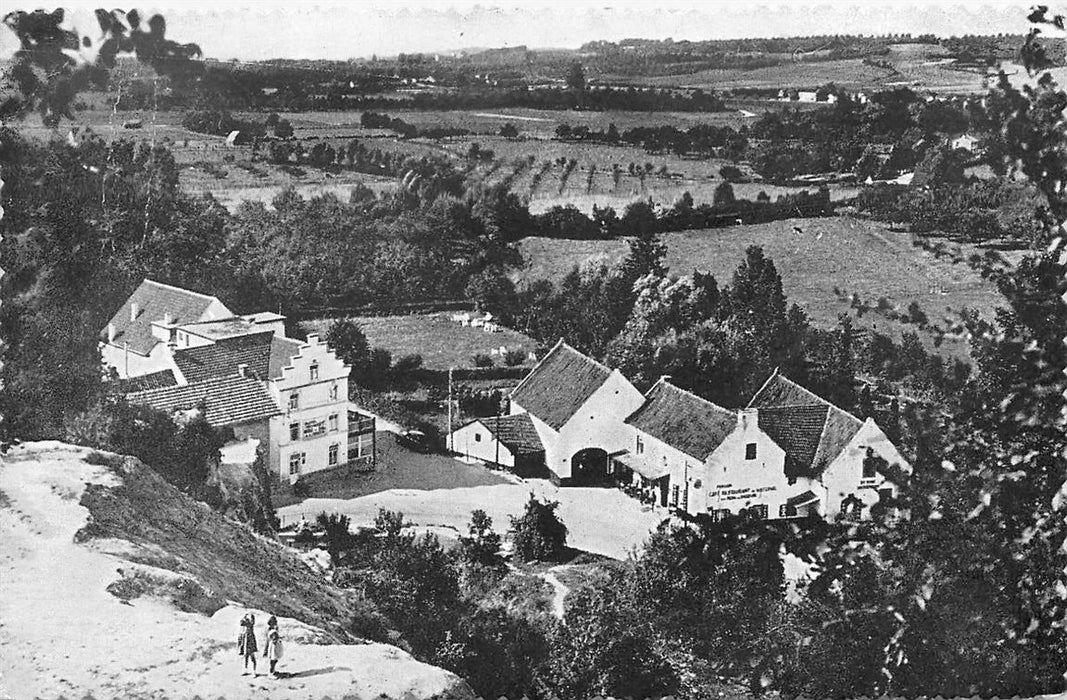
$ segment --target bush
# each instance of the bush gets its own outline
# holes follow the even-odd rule
[[[486,368],[494,366],[494,360],[489,354],[483,353],[476,353],[472,356],[472,360],[475,366],[479,368]]]
[[[522,365],[525,361],[527,356],[526,352],[520,348],[516,349],[511,349],[506,352],[504,356],[505,364],[509,367],[514,367]]]
[[[739,167],[732,165],[724,165],[719,171],[721,178],[729,182],[741,182],[744,178],[744,173]]]
[[[540,501],[531,494],[525,508],[524,514],[518,518],[511,516],[511,528],[515,553],[524,561],[555,561],[560,559],[566,547],[567,529],[556,513],[559,503],[554,501]]]
[[[460,546],[462,555],[467,564],[492,567],[499,567],[504,563],[499,555],[501,540],[500,536],[492,530],[492,520],[483,510],[477,509],[472,512],[468,530],[468,537],[460,537]]]

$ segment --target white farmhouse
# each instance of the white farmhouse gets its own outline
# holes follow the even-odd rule
[[[269,470],[281,480],[291,482],[306,474],[346,464],[374,465],[374,419],[353,410],[348,401],[349,367],[315,334],[302,341],[284,337],[284,317],[267,311],[238,317],[214,298],[145,279],[101,335],[103,362],[117,378],[115,385],[131,402],[170,412],[201,408],[212,426],[233,428],[235,440],[255,439],[265,448]]]
[[[668,506],[692,514],[705,512],[704,499],[705,461],[735,427],[737,421],[735,413],[675,386],[664,376],[647,392],[643,404],[624,421],[631,429],[631,441],[625,453],[613,456],[614,472],[622,481],[640,489],[642,496],[659,506]]]
[[[763,427],[789,454],[785,467],[787,478],[810,486],[812,493],[810,508],[824,516],[833,517],[843,512],[847,515],[863,517],[882,496],[897,495],[897,486],[892,480],[893,474],[910,472],[910,466],[885,434],[870,417],[864,421],[833,405],[775,371],[750,401],[749,408],[755,410]]]
[[[454,454],[507,469],[521,476],[540,476],[544,468],[544,448],[529,413],[520,413],[512,415],[477,418],[452,433],[449,446]]]
[[[550,478],[557,484],[583,483],[604,478],[608,473],[609,455],[626,450],[630,442],[630,432],[624,420],[644,402],[644,396],[617,370],[612,370],[570,347],[561,339],[511,393],[511,414],[528,414],[544,450],[544,462]]]
[[[233,317],[233,313],[217,298],[145,279],[115,314],[101,333],[101,353],[104,364],[122,378],[145,375],[170,368],[167,346],[173,328],[179,324]]]

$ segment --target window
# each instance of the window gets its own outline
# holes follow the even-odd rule
[[[671,505],[674,507],[678,507],[679,503],[680,489],[678,485],[673,485],[671,495]]]
[[[757,443],[747,443],[745,447],[745,460],[755,460],[757,455]]]
[[[339,418],[338,414],[331,414],[328,419],[328,426],[330,432],[337,432],[339,428]]]
[[[883,502],[887,501],[893,498],[893,488],[882,488],[878,490],[879,500]]]
[[[288,401],[289,410],[295,410],[299,408],[299,396],[297,392],[292,392],[289,397],[289,403]]]
[[[338,397],[339,387],[335,384],[330,387],[329,393],[329,401],[337,401]]]
[[[481,442],[482,437],[480,433],[475,433],[474,438],[475,442]]]
[[[765,504],[750,507],[749,510],[750,513],[757,518],[762,519],[768,519],[768,506]]]
[[[317,381],[319,378],[319,366],[317,362],[313,362],[310,366],[309,371],[310,377],[310,381]]]
[[[795,507],[787,504],[782,504],[779,509],[779,517],[782,518],[795,517],[797,513]]]
[[[301,452],[302,453],[294,453],[289,456],[289,474],[294,475],[300,473],[305,462],[305,454]]]
[[[640,436],[636,437],[635,453],[639,455],[644,453],[644,445],[643,441]]]
[[[339,446],[338,444],[332,444],[329,446],[328,459],[328,466],[334,466],[338,464]]]
[[[289,436],[291,441],[295,441],[300,439],[300,425],[299,421],[294,423],[290,423],[289,428]]]
[[[878,462],[882,460],[869,448],[868,449],[862,465],[862,478],[867,479],[875,478],[877,475]]]
[[[322,420],[309,420],[304,422],[303,427],[303,437],[306,439],[317,437],[326,434],[326,421]]]

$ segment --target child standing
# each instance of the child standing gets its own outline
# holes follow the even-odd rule
[[[249,662],[251,663],[253,676],[258,675],[256,669],[256,653],[258,649],[254,631],[255,618],[251,613],[247,613],[242,619],[240,623],[241,627],[238,640],[238,650],[244,661],[244,671],[241,675],[248,675],[248,670]]]
[[[264,657],[269,660],[271,675],[277,677],[276,664],[282,658],[283,652],[282,643],[278,629],[278,623],[276,617],[272,615],[268,620]]]

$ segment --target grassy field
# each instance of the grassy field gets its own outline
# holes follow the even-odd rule
[[[465,327],[451,320],[447,312],[434,314],[354,317],[366,335],[371,346],[384,348],[390,351],[394,359],[404,355],[418,353],[423,357],[424,367],[431,369],[466,368],[474,367],[473,355],[477,353],[489,354],[492,350],[504,347],[510,350],[521,349],[527,353],[534,351],[537,343],[524,334],[506,329],[496,333],[486,333],[480,328]],[[324,332],[331,320],[309,321],[304,324],[310,332]],[[495,357],[496,365],[503,365],[503,359]]]
[[[554,206],[571,204],[588,213],[594,205],[614,207],[621,211],[629,202],[651,198],[656,205],[669,207],[688,191],[697,203],[713,202],[714,190],[723,182],[718,171],[729,161],[714,158],[704,159],[687,158],[672,154],[649,154],[637,147],[591,143],[573,143],[522,138],[509,140],[499,137],[466,137],[452,140],[444,146],[456,154],[465,153],[472,142],[492,150],[501,163],[495,167],[484,166],[479,169],[479,177],[491,184],[510,179],[512,190],[527,198],[532,212],[540,213]],[[781,187],[752,182],[732,185],[736,196],[754,200],[761,190],[773,197],[803,190],[797,187]],[[856,196],[856,188],[831,186],[831,197],[839,200]],[[561,157],[578,161],[576,167],[565,177],[565,169],[555,161]],[[650,163],[653,169],[642,177],[629,174],[629,163],[645,168]],[[530,156],[535,157],[532,165],[527,161]]]
[[[884,296],[902,312],[911,301],[917,301],[932,321],[945,326],[945,315],[956,321],[955,312],[969,307],[989,316],[1002,299],[994,287],[965,265],[955,265],[913,246],[911,233],[891,231],[886,224],[845,217],[818,219],[794,219],[756,225],[665,234],[662,238],[668,246],[667,263],[674,272],[688,275],[693,269],[710,272],[723,284],[728,284],[748,245],[760,245],[773,260],[782,277],[784,290],[790,301],[799,304],[819,326],[835,325],[839,314],[851,312],[846,296],[855,293],[872,303]],[[579,241],[533,238],[522,241],[522,251],[529,265],[517,275],[519,279],[560,278],[575,266],[591,260],[620,260],[629,250],[626,241]],[[897,337],[903,329],[918,329],[869,312],[856,323]],[[963,356],[967,351],[965,341],[946,339],[942,348],[948,355]],[[801,227],[802,234],[794,233],[793,226]]]
[[[789,61],[781,65],[751,69],[712,69],[694,73],[648,77],[602,76],[607,81],[664,87],[715,89],[722,90],[747,87],[772,88],[812,88],[831,82],[842,88],[855,91],[872,91],[897,85],[906,85],[935,91],[971,93],[985,91],[984,75],[978,71],[955,66],[953,60],[945,58],[946,49],[938,45],[899,44],[890,46],[889,54],[874,58],[888,65],[867,65],[860,59]]]
[[[657,205],[670,206],[687,190],[698,202],[711,201],[724,161],[717,159],[690,159],[671,154],[646,154],[643,149],[622,145],[564,143],[552,139],[557,125],[564,123],[605,130],[613,122],[621,132],[636,125],[674,125],[684,129],[698,123],[737,124],[747,120],[739,112],[707,113],[580,112],[512,109],[496,111],[396,111],[401,118],[421,126],[461,126],[483,134],[435,141],[426,139],[400,140],[390,132],[359,127],[360,112],[310,112],[286,114],[299,140],[324,141],[337,148],[356,138],[372,149],[413,156],[444,156],[460,163],[473,142],[496,152],[496,161],[480,166],[473,176],[491,185],[508,179],[514,191],[528,199],[535,214],[557,205],[573,204],[588,212],[594,204],[621,209],[634,200],[651,198]],[[110,140],[122,138],[166,143],[172,150],[180,170],[180,182],[189,193],[210,193],[232,210],[245,200],[269,203],[284,187],[292,186],[305,197],[330,192],[345,200],[353,186],[362,184],[380,192],[396,187],[394,178],[354,172],[327,173],[307,166],[280,167],[254,155],[250,146],[226,147],[225,137],[200,134],[182,128],[182,112],[117,113],[99,106],[76,113],[76,121],[55,132],[29,119],[22,129],[37,137],[64,136],[70,127],[88,128]],[[797,190],[752,184],[735,185],[737,196],[753,198],[762,189],[772,196]],[[511,140],[495,136],[502,124],[509,121],[520,126],[520,138]],[[577,165],[567,178],[555,159],[576,159]],[[653,166],[642,178],[628,172],[630,162],[640,167]],[[138,118],[144,122],[141,129],[124,129],[123,122]],[[248,120],[262,120],[264,114],[238,114]],[[853,190],[833,191],[835,197],[851,197]]]

